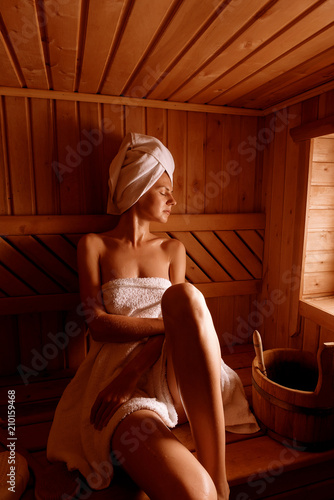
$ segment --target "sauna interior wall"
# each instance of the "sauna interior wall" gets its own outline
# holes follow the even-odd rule
[[[282,110],[286,127],[276,126],[274,135],[260,154],[263,162],[263,210],[266,214],[266,233],[265,242],[262,293],[258,301],[262,309],[253,322],[254,328],[257,324],[262,334],[265,348],[282,347],[302,348],[316,352],[324,341],[334,341],[334,316],[333,320],[333,328],[329,329],[306,318],[298,316],[305,225],[310,146],[310,141],[293,142],[289,130],[294,127],[334,114],[334,92],[331,91]],[[272,115],[267,115],[259,125],[259,131],[270,128]],[[322,213],[327,219],[333,217],[331,227],[334,228],[334,211],[329,208]]]
[[[170,149],[176,161],[174,192],[178,203],[173,213],[231,213],[258,212],[262,211],[262,159],[257,148],[249,144],[250,137],[256,138],[259,124],[257,117],[246,117],[88,103],[15,97],[1,97],[1,135],[0,176],[5,181],[0,183],[0,211],[1,215],[86,214],[103,214],[106,210],[108,169],[111,160],[116,153],[124,134],[131,130],[159,137]],[[67,312],[38,312],[1,317],[1,339],[2,353],[1,374],[14,374],[19,363],[29,366],[34,350],[40,351],[50,332],[56,333],[62,331]],[[221,297],[208,300],[222,345],[236,341],[247,342],[251,340],[247,331],[247,322],[256,301],[256,296]],[[76,367],[84,355],[82,339],[73,342],[69,348],[50,361],[49,369]]]

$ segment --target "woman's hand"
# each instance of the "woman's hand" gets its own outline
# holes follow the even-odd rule
[[[107,425],[110,419],[119,407],[130,399],[133,395],[140,377],[156,362],[160,355],[164,339],[164,335],[158,335],[149,338],[141,350],[123,369],[108,386],[99,393],[92,408],[91,412],[90,421],[98,431]]]
[[[136,388],[138,378],[134,376],[134,373],[127,373],[126,371],[122,371],[118,376],[99,393],[91,410],[90,421],[97,430],[102,430],[108,423],[110,419],[120,406],[129,400],[132,396]]]

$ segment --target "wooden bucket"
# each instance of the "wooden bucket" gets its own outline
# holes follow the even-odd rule
[[[260,371],[257,358],[254,359],[252,366],[252,385],[253,409],[261,427],[267,430],[268,435],[281,442],[294,447],[311,451],[322,451],[326,449],[334,448],[334,342],[326,343],[319,349],[317,357],[312,353],[295,349],[275,349],[264,351],[264,360],[267,373],[267,377]]]

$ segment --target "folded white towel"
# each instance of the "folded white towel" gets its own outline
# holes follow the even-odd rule
[[[121,406],[114,414],[106,427],[101,431],[96,431],[90,423],[90,412],[98,394],[142,348],[142,342],[120,343],[100,343],[92,341],[91,348],[86,358],[79,368],[76,375],[66,389],[58,405],[49,437],[47,451],[48,459],[52,461],[58,460],[65,461],[69,469],[78,469],[86,478],[92,488],[101,489],[108,486],[112,477],[112,465],[110,461],[110,442],[115,428],[124,417],[134,411],[141,409],[147,409],[155,411],[169,428],[173,428],[177,423],[177,415],[168,386],[166,376],[166,354],[164,345],[159,359],[140,381],[137,391],[133,398]],[[107,312],[139,317],[161,317],[161,298],[164,292],[171,284],[168,280],[161,278],[130,278],[113,280],[103,286],[103,295]],[[232,432],[250,433],[259,430],[255,419],[250,411],[244,393],[242,384],[237,374],[222,361],[221,368],[222,391],[225,411],[226,429]],[[108,474],[101,473],[101,466],[104,471],[108,468]]]
[[[132,206],[144,193],[150,189],[166,170],[172,182],[173,181],[174,161],[170,151],[157,139],[153,137],[136,133],[128,133],[124,138],[121,144],[119,151],[110,166],[109,173],[109,196],[108,200],[107,213],[114,214],[121,214]]]

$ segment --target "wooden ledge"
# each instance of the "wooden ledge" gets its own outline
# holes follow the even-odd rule
[[[299,314],[329,330],[333,330],[334,318],[334,296],[329,296],[325,297],[311,298],[308,299],[304,298],[299,301]]]

